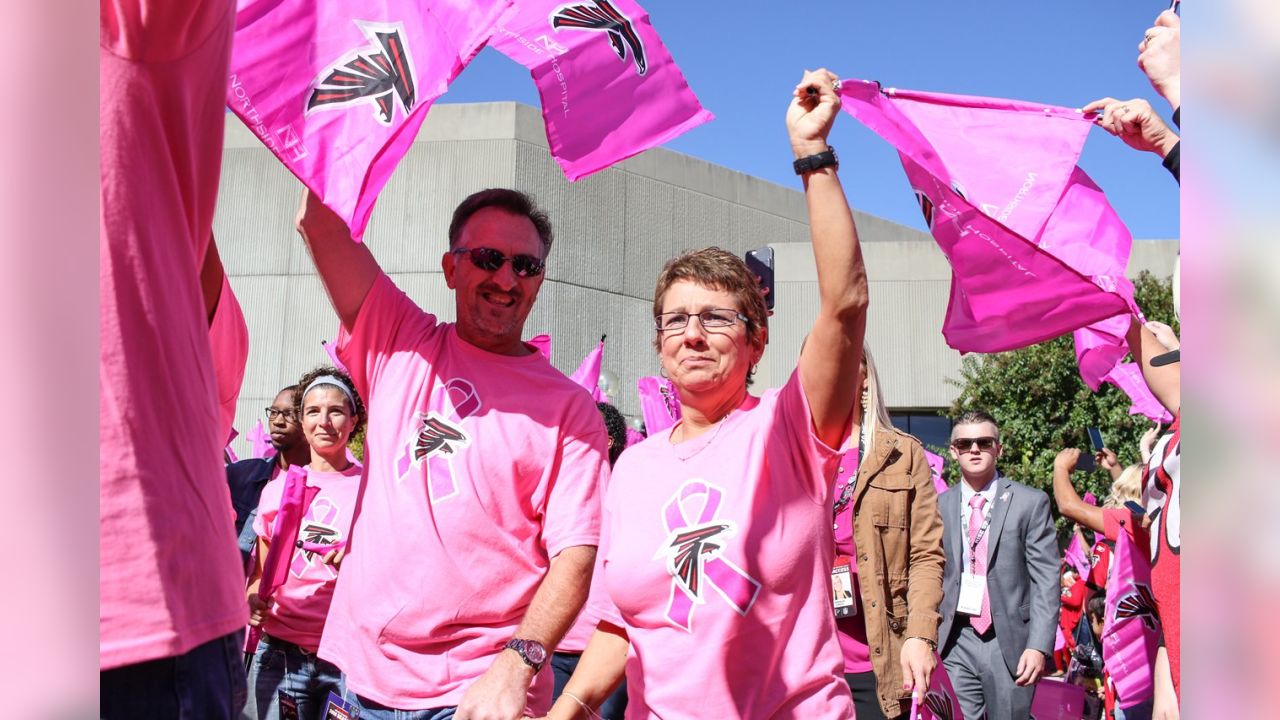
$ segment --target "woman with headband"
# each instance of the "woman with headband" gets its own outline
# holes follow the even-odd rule
[[[286,482],[282,479],[272,480],[263,491],[253,529],[258,533],[257,563],[249,586],[250,624],[264,630],[250,669],[247,716],[273,720],[282,717],[322,719],[328,692],[338,690],[340,670],[316,655],[327,616],[340,562],[350,531],[360,483],[361,465],[347,454],[348,440],[361,429],[367,414],[348,374],[332,367],[321,367],[300,378],[295,409],[311,454],[305,470],[307,487],[317,489],[301,519],[287,577],[269,601],[263,601],[257,593]]]

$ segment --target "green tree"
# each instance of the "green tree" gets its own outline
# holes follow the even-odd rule
[[[1122,465],[1139,462],[1139,438],[1151,424],[1145,417],[1129,415],[1130,400],[1120,389],[1106,383],[1095,394],[1084,383],[1079,374],[1070,334],[1019,350],[995,354],[965,356],[959,380],[951,380],[960,390],[949,412],[952,418],[969,409],[982,409],[992,414],[1000,425],[1004,452],[999,464],[1004,474],[1029,486],[1046,490],[1052,499],[1052,473],[1054,457],[1062,448],[1075,447],[1091,452],[1086,427],[1099,427],[1109,448],[1116,452]],[[1135,297],[1148,319],[1166,322],[1179,331],[1173,312],[1171,280],[1158,278],[1145,271],[1135,280]],[[1073,479],[1078,492],[1092,491],[1101,502],[1109,492],[1110,476],[1102,469],[1090,473],[1076,473]],[[955,463],[948,463],[947,476],[952,485],[960,478]],[[1069,531],[1063,518],[1057,517],[1061,537]]]

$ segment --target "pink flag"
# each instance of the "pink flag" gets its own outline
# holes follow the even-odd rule
[[[333,367],[344,372],[348,372],[347,368],[338,357],[336,350],[336,342],[332,343],[327,341],[322,340],[321,343],[323,348],[330,359]]]
[[[1066,640],[1060,625],[1056,628],[1054,652],[1056,653],[1062,650],[1066,645]]]
[[[678,393],[668,379],[646,375],[640,378],[637,384],[641,405],[641,410],[647,434],[651,436],[672,426],[681,418],[682,414]]]
[[[260,418],[249,432],[247,436],[251,446],[251,453],[253,457],[260,458],[269,458],[275,455],[276,451],[269,441],[269,436],[265,429]]]
[[[1153,696],[1152,670],[1160,637],[1160,624],[1157,606],[1151,586],[1149,557],[1136,547],[1127,533],[1121,532],[1116,539],[1110,566],[1103,634],[1101,639],[1103,659],[1114,683],[1121,708],[1128,708]]]
[[[964,720],[963,711],[944,667],[939,661],[931,677],[928,690],[915,706],[918,714],[912,717],[911,720]]]
[[[533,346],[547,360],[551,360],[551,336],[547,334],[541,334],[528,340],[527,343]]]
[[[847,79],[840,90],[844,109],[895,147],[935,240],[952,265],[953,281],[943,332],[948,345],[962,352],[999,352],[1028,346],[1132,310],[1132,285],[1124,276],[1132,238],[1101,191],[1076,163],[1092,123],[1076,110],[1009,100],[880,89],[879,83]]]
[[[1087,492],[1083,495],[1082,499],[1085,503],[1096,507],[1098,503],[1096,496],[1091,492]]]
[[[591,393],[594,402],[605,402],[605,397],[599,388],[599,380],[601,372],[605,337],[603,335],[597,346],[587,354],[578,368],[571,377],[573,381]]]
[[[651,24],[645,10],[631,0],[516,0],[514,12],[503,17],[492,41],[493,47],[530,70],[539,90],[550,151],[571,182],[672,139],[714,117],[703,109]]]
[[[1085,692],[1084,687],[1053,678],[1043,678],[1037,683],[1032,703],[1031,714],[1036,720],[1080,720],[1084,714]]]
[[[238,462],[239,459],[232,446],[234,439],[239,436],[239,432],[233,427],[232,427],[224,450],[228,463]]]
[[[1092,390],[1097,391],[1103,382],[1109,382],[1124,391],[1131,399],[1130,414],[1141,414],[1153,420],[1164,423],[1172,422],[1172,416],[1159,402],[1150,391],[1141,375],[1141,371],[1135,363],[1122,361],[1128,353],[1126,334],[1131,321],[1131,315],[1123,314],[1097,322],[1074,332],[1075,350],[1082,379]]]
[[[320,488],[307,485],[307,472],[305,468],[290,466],[284,480],[281,503],[273,524],[272,539],[263,562],[263,569],[258,594],[264,601],[273,597],[276,588],[283,584],[287,579],[302,518]],[[246,638],[245,652],[253,652],[256,648],[261,635],[261,627],[251,628]]]
[[[944,458],[926,449],[924,452],[931,471],[931,475],[934,483],[936,493],[941,494],[947,490],[948,486],[942,475],[945,464]]]
[[[639,432],[629,427],[626,429],[626,447],[630,447],[644,440],[645,436]]]
[[[1085,549],[1079,535],[1074,534],[1071,542],[1064,553],[1064,562],[1074,569],[1081,578],[1087,578],[1091,568],[1091,564],[1089,554]]]
[[[353,238],[360,240],[379,192],[411,145],[432,103],[488,40],[500,16],[511,7],[509,0],[364,0],[336,3],[301,0],[242,0],[238,5],[227,104],[277,157],[349,225]]]

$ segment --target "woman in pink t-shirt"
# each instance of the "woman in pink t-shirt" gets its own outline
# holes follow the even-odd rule
[[[585,718],[625,676],[629,692],[626,718],[764,718],[848,719],[854,714],[835,631],[830,565],[834,550],[831,522],[832,485],[839,448],[848,434],[865,327],[867,280],[852,215],[836,174],[836,160],[825,140],[840,106],[835,76],[823,69],[804,75],[787,113],[787,128],[805,188],[819,285],[819,308],[797,368],[783,387],[753,397],[747,389],[768,340],[768,312],[758,283],[741,259],[718,248],[687,252],[669,261],[659,275],[654,299],[655,341],[663,372],[678,391],[684,417],[675,426],[629,448],[615,467],[604,499],[599,565],[607,597],[590,601],[602,619],[550,718]]]
[[[271,598],[265,601],[257,594],[267,556],[272,549],[274,534],[285,529],[275,527],[286,481],[282,475],[264,487],[254,527],[259,537],[256,568],[249,585],[250,624],[264,631],[250,668],[250,697],[245,714],[265,720],[291,716],[305,720],[322,718],[328,693],[339,689],[340,669],[316,655],[352,522],[360,483],[361,465],[349,457],[347,447],[350,437],[361,429],[367,413],[347,374],[332,367],[322,367],[300,378],[296,410],[304,436],[311,448],[311,461],[306,467],[306,487],[315,489],[297,527],[297,542],[294,548],[277,547],[276,552],[292,550],[285,581],[275,589]]]

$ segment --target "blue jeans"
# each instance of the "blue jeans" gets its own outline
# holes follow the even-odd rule
[[[580,661],[581,654],[555,652],[552,656],[551,663],[554,675],[554,682],[553,701],[559,698]],[[627,703],[626,683],[624,679],[617,689],[603,702],[598,710],[599,716],[605,720],[622,720]]]
[[[248,680],[252,695],[243,717],[261,720],[280,720],[278,693],[283,690],[296,702],[299,720],[320,720],[324,718],[328,696],[331,691],[340,692],[340,670],[332,664],[290,642],[268,636],[264,634],[252,662]]]
[[[154,660],[100,672],[100,717],[104,720],[230,720],[238,715],[246,700],[246,684],[243,663],[243,629],[205,643],[179,656]]]
[[[456,712],[457,707],[449,707],[420,710],[400,710],[391,708],[351,693],[346,693],[344,699],[357,709],[359,720],[452,720]]]

